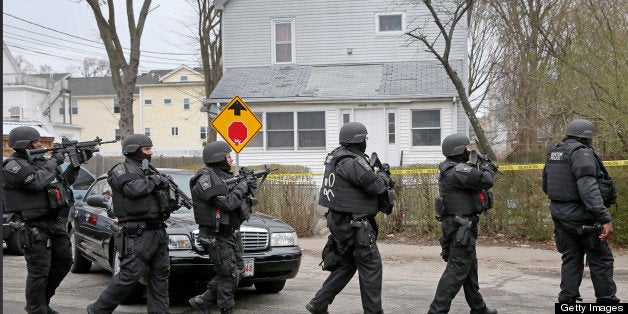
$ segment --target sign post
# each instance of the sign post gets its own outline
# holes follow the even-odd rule
[[[254,137],[261,128],[262,124],[256,116],[252,113],[247,105],[239,96],[235,96],[211,122],[212,127],[224,138],[226,143],[236,152],[236,172],[239,172],[239,153]]]

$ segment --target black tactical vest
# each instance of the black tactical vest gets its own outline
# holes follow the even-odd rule
[[[439,165],[439,195],[443,198],[444,214],[449,215],[470,215],[480,213],[482,209],[477,191],[465,189],[461,189],[447,184],[448,176],[453,176],[459,163],[450,160],[446,160]]]
[[[572,155],[575,150],[586,146],[578,142],[575,141],[571,142],[562,142],[556,145],[548,151],[545,167],[547,190],[547,194],[550,200],[567,202],[580,200],[576,179],[572,170],[571,164],[571,159]]]
[[[15,174],[9,169],[4,169],[5,176],[12,176],[11,178],[5,177],[4,194],[4,205],[7,212],[22,212],[22,216],[25,221],[31,221],[51,213],[48,197],[48,193],[47,189],[40,191],[34,191],[26,190],[18,184],[25,181],[26,177],[21,174],[26,171],[19,171]],[[5,168],[10,161],[16,161],[22,169],[34,168],[38,170],[45,165],[46,160],[36,160],[31,164],[26,159],[10,157],[3,161],[3,168]]]
[[[319,194],[319,205],[338,211],[343,212],[357,214],[376,214],[378,211],[378,196],[369,194],[358,188],[353,185],[345,179],[335,173],[338,162],[345,158],[352,158],[357,161],[361,157],[354,153],[344,149],[336,149],[327,156],[325,163],[325,169],[323,181]]]
[[[208,197],[214,197],[220,195],[225,195],[229,193],[226,186],[221,180],[233,177],[222,172],[218,173],[208,167],[202,167],[190,181],[190,187],[192,191],[193,208],[195,221],[198,225],[203,226],[211,230],[216,229],[217,214],[218,208],[211,202],[206,202],[199,198],[195,197],[195,193],[203,193]],[[232,211],[220,211],[220,224],[224,226],[228,226],[232,228],[237,228],[241,222],[238,215],[239,208]],[[222,178],[219,174],[222,174]]]
[[[138,166],[128,162],[124,162],[113,167],[108,174],[108,178],[112,191],[112,202],[115,216],[118,218],[119,222],[138,221],[157,221],[166,219],[168,217],[162,211],[159,202],[155,193],[151,193],[137,198],[130,198],[124,195],[122,191],[124,184],[117,186],[113,185],[110,177],[114,176],[113,171],[120,166],[124,167],[126,174],[123,176],[131,176],[135,178],[138,176],[142,179],[146,178],[144,171]]]

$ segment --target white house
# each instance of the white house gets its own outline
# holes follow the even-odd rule
[[[30,75],[21,72],[7,45],[3,43],[3,132],[6,136],[14,126],[25,125],[33,126],[45,132],[46,136],[54,137],[54,141],[60,142],[63,136],[72,139],[79,139],[82,127],[72,124],[69,100],[68,79],[71,74],[42,74]]]
[[[443,159],[440,146],[442,139],[453,133],[468,133],[468,120],[457,99],[457,93],[440,63],[418,43],[410,43],[403,33],[419,23],[428,27],[427,34],[438,32],[427,11],[420,6],[392,0],[300,1],[270,0],[222,0],[217,7],[222,7],[223,53],[223,76],[209,100],[223,106],[236,95],[240,96],[263,123],[263,128],[239,155],[241,164],[279,163],[304,165],[317,172],[323,171],[323,157],[338,144],[338,132],[343,123],[357,121],[365,124],[368,130],[367,153],[376,151],[382,160],[394,166],[421,163],[437,163]],[[467,35],[463,18],[449,56],[458,73],[466,73]]]

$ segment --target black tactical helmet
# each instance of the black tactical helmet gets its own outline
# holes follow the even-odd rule
[[[443,140],[442,145],[442,151],[443,155],[447,157],[454,156],[462,154],[466,150],[466,146],[470,144],[470,141],[468,137],[462,134],[453,134],[448,136]]]
[[[339,135],[339,142],[343,144],[360,143],[365,141],[368,133],[366,127],[362,123],[356,122],[350,122],[343,125],[340,130]]]
[[[40,134],[35,128],[27,126],[20,126],[11,130],[8,137],[8,141],[9,147],[16,149],[25,149],[28,145],[28,144],[32,142],[40,139]]]
[[[153,145],[152,140],[147,136],[143,134],[132,134],[127,136],[123,142],[122,149],[123,154],[132,153],[136,151],[141,147],[152,147]]]
[[[214,163],[222,161],[226,159],[226,154],[231,152],[231,147],[225,142],[219,141],[216,141],[206,144],[203,150],[203,162],[207,164],[210,163]]]
[[[590,139],[594,136],[595,131],[595,127],[590,121],[582,119],[577,119],[568,124],[566,135],[576,137]]]

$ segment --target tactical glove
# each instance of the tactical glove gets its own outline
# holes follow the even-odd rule
[[[56,160],[57,165],[60,165],[64,163],[65,159],[65,157],[63,153],[58,152],[54,152],[52,155],[52,157],[55,161]]]
[[[498,170],[498,166],[496,165],[492,162],[488,161],[489,162],[482,162],[480,165],[480,169],[487,171],[489,171],[492,173],[496,172]]]
[[[380,169],[380,171],[382,171],[389,175],[390,177],[391,171],[390,173],[390,168],[389,164],[385,163],[383,163]]]
[[[234,191],[240,190],[242,193],[242,195],[246,195],[248,193],[249,189],[249,185],[248,180],[242,180],[235,186]]]
[[[156,174],[155,174],[147,176],[149,179],[154,182],[155,186],[161,186],[163,183],[161,176]]]

